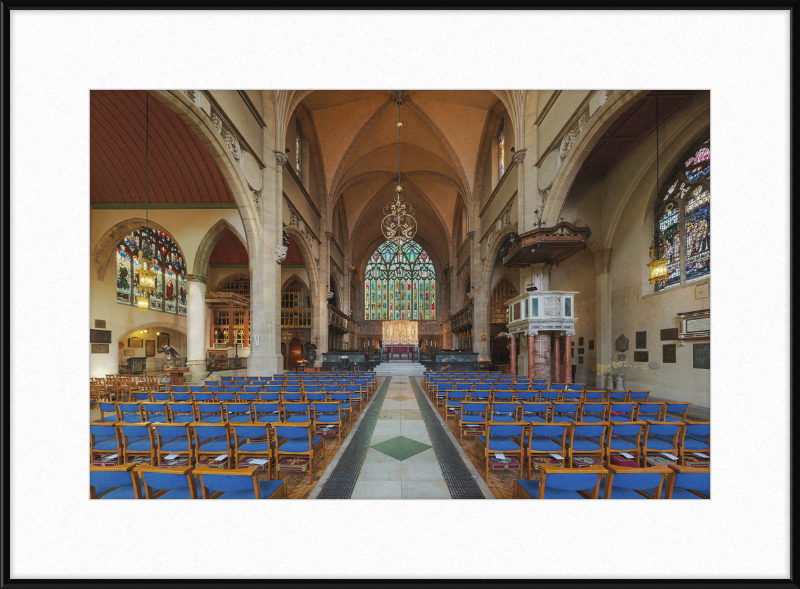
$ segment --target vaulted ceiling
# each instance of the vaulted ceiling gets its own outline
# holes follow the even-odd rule
[[[402,110],[402,146],[398,148],[398,107],[394,91],[314,91],[301,101],[311,114],[321,156],[327,194],[331,204],[344,203],[354,261],[366,253],[364,248],[379,236],[383,206],[393,198],[397,179],[399,154],[404,189],[403,198],[417,210],[418,233],[438,249],[443,264],[447,264],[452,222],[460,199],[470,199],[474,188],[479,147],[489,113],[499,99],[494,93],[487,91],[440,91],[414,90],[404,91]]]
[[[151,95],[148,101],[146,91],[95,91],[90,91],[90,199],[93,204],[144,204],[147,199],[151,203],[235,203],[230,189],[208,151],[194,132],[168,107]],[[148,102],[149,108],[149,140],[147,135]],[[145,193],[146,179],[149,184],[147,197]],[[149,141],[149,157],[145,153]],[[149,170],[146,175],[146,156]]]

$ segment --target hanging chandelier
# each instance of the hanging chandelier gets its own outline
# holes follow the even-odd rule
[[[666,247],[661,238],[660,231],[657,230],[649,252],[651,262],[647,264],[650,274],[649,282],[654,285],[660,284],[666,280],[668,276],[668,267],[669,257],[667,256]],[[656,96],[656,163],[655,178],[656,194],[658,190],[659,151],[658,130],[658,96]]]
[[[156,280],[157,274],[153,269],[155,263],[153,258],[150,253],[149,242],[149,138],[149,92],[146,96],[146,223],[140,244],[141,248],[139,251],[139,261],[140,267],[138,272],[139,278],[137,300],[137,310],[147,312],[150,308],[150,297],[156,292]]]
[[[414,217],[415,211],[412,205],[403,201],[402,197],[401,152],[401,137],[402,123],[401,119],[402,91],[398,91],[398,110],[398,170],[396,192],[395,198],[384,206],[383,212],[385,216],[381,224],[382,231],[385,238],[399,246],[408,241],[412,240],[416,234],[417,223]]]

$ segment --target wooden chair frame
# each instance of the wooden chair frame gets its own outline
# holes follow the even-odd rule
[[[122,472],[126,471],[130,472],[134,491],[134,495],[136,499],[142,499],[141,488],[139,481],[139,477],[134,464],[121,464],[123,465],[104,467],[100,467],[90,466],[90,472],[101,472],[118,471]],[[94,486],[90,486],[90,499],[98,499],[119,488],[119,487],[110,488],[97,496]]]
[[[254,496],[257,500],[261,498],[260,491],[260,486],[257,478],[258,470],[255,466],[243,469],[215,469],[202,465],[194,468],[194,474],[200,477],[203,499],[214,499],[221,496],[224,492],[215,492],[209,496],[208,490],[205,485],[203,476],[225,475],[242,476],[248,476],[252,479],[254,491]],[[285,483],[277,489],[284,495],[280,498],[286,498],[286,487]]]
[[[155,438],[157,449],[157,461],[154,467],[163,462],[163,457],[170,454],[176,454],[190,458],[190,464],[194,462],[194,456],[193,443],[194,439],[190,427],[190,423],[185,422],[183,423],[168,423],[164,424],[160,423],[155,424]],[[187,446],[187,450],[174,450],[176,449],[162,450],[163,443],[159,429],[164,427],[177,429],[184,428]],[[170,442],[178,441],[183,438],[172,438]]]
[[[613,482],[615,474],[623,474],[627,473],[640,474],[661,474],[662,476],[659,485],[655,488],[655,495],[650,495],[644,490],[634,489],[635,492],[649,499],[660,499],[661,495],[661,491],[668,477],[672,471],[664,465],[659,465],[651,467],[624,467],[613,465],[607,466],[608,473],[606,477],[604,489],[604,499],[612,499],[611,495],[613,487]]]
[[[670,476],[668,477],[665,489],[665,499],[671,499],[674,492],[675,484],[677,478],[677,474],[683,473],[690,474],[710,474],[710,468],[697,468],[673,464],[669,464],[668,467],[671,471]],[[686,489],[686,490],[702,499],[710,499],[710,497],[691,489]]]
[[[622,422],[613,421],[610,421],[606,431],[606,437],[604,441],[604,463],[608,466],[612,466],[610,460],[612,454],[620,454],[624,452],[632,454],[639,465],[642,465],[641,456],[641,448],[642,438],[646,424],[644,421]],[[623,439],[621,436],[613,434],[613,428],[614,424],[627,425],[639,425],[639,431],[635,438],[635,449],[621,450],[611,450],[611,437]]]
[[[684,425],[681,430],[679,441],[679,464],[683,466],[686,454],[689,453],[700,452],[700,450],[695,450],[691,449],[687,450],[684,447],[684,443],[689,426],[694,425],[710,425],[710,421],[703,421],[685,420]],[[701,451],[703,453],[710,455],[710,435],[709,438],[709,448]]]
[[[116,422],[101,422],[90,422],[90,464],[97,456],[97,458],[108,455],[119,454],[121,458],[123,454],[119,430],[116,426]],[[95,437],[91,432],[91,426],[101,426],[113,428],[114,434],[117,445],[117,450],[94,450],[93,448],[95,444]],[[107,467],[97,467],[100,468],[109,468]]]
[[[461,410],[457,416],[457,424],[459,431],[459,443],[463,443],[463,430],[464,424],[463,420],[464,408],[464,404],[480,404],[484,405],[483,422],[469,422],[470,425],[483,425],[483,433],[477,435],[486,435],[486,428],[489,412],[490,403],[487,401],[479,401],[463,400],[461,404]]]
[[[321,422],[320,426],[329,425],[334,425],[338,426],[337,440],[341,445],[343,430],[346,430],[346,425],[343,420],[339,401],[326,400],[326,401],[311,402],[316,406],[316,403],[329,404],[335,404],[337,408],[336,412],[338,417],[337,422]],[[312,426],[314,430],[314,434],[316,437],[317,423],[319,415],[314,407],[313,412],[314,414],[312,422]],[[325,437],[321,435],[322,439],[324,445]],[[331,413],[326,412],[326,414],[330,414]]]
[[[303,427],[307,429],[308,433],[309,447],[309,451],[303,452],[288,452],[280,450],[280,438],[275,448],[275,467],[276,479],[280,479],[279,463],[282,455],[289,456],[309,456],[308,468],[309,482],[313,482],[314,456],[314,451],[313,440],[315,436],[312,430],[312,423],[290,422],[275,423],[275,427],[294,427],[299,428]],[[324,456],[324,450],[320,455]]]
[[[246,457],[265,458],[268,460],[266,474],[268,481],[271,477],[270,472],[275,469],[275,454],[274,431],[271,424],[266,422],[253,422],[249,423],[231,423],[232,429],[232,442],[235,458],[235,468],[238,468],[241,459]],[[240,451],[240,446],[246,443],[246,439],[239,443],[239,437],[236,432],[237,427],[249,427],[264,427],[267,433],[269,448],[267,451]]]
[[[659,454],[663,452],[668,452],[673,454],[680,460],[679,442],[685,425],[683,422],[656,422],[652,420],[646,420],[646,425],[641,444],[642,458],[641,462],[642,466],[647,466],[647,457],[648,451],[652,454]],[[664,449],[649,449],[647,443],[649,436],[649,430],[652,425],[666,425],[678,427],[678,431],[673,435],[672,448]]]
[[[599,490],[602,476],[607,472],[606,468],[598,465],[582,468],[568,468],[545,465],[540,466],[541,475],[540,478],[538,497],[533,497],[515,481],[514,490],[514,499],[545,499],[546,479],[548,473],[557,474],[573,474],[577,473],[584,474],[589,474],[596,473],[598,477],[596,485],[591,493],[587,493],[580,491],[575,492],[584,498],[599,499]],[[519,495],[524,492],[524,496]]]
[[[508,454],[512,455],[519,454],[520,474],[522,474],[524,466],[524,439],[529,426],[524,422],[495,422],[490,420],[487,413],[486,431],[485,435],[486,443],[484,447],[485,480],[488,482],[489,472],[489,454],[499,452],[505,455]],[[522,432],[519,436],[518,444],[519,450],[494,450],[489,447],[490,445],[491,430],[492,426],[522,426]],[[517,436],[512,437],[514,440]]]
[[[574,421],[568,424],[568,444],[566,448],[568,454],[567,461],[571,465],[574,457],[585,456],[592,456],[597,454],[600,461],[604,462],[606,447],[605,443],[610,423],[606,421],[600,422],[586,422]],[[576,433],[576,427],[587,426],[602,426],[604,430],[601,436],[601,442],[597,449],[587,450],[574,450],[574,442],[576,438],[582,439],[595,443],[595,441]]]
[[[120,435],[120,439],[123,455],[123,462],[127,463],[128,459],[136,456],[145,455],[149,456],[152,464],[156,457],[156,450],[151,421],[139,422],[141,423],[125,422],[117,422],[116,426],[119,430]],[[150,451],[138,450],[129,450],[128,447],[127,435],[125,433],[125,429],[131,427],[146,427],[148,436],[150,443]]]
[[[152,489],[146,482],[146,473],[150,472],[157,473],[164,473],[185,475],[187,479],[191,499],[198,499],[196,483],[193,474],[194,467],[190,465],[185,467],[158,467],[143,465],[138,465],[135,470],[144,482],[145,495],[144,499],[157,499],[170,491],[162,488],[154,493]]]
[[[216,427],[224,427],[226,432],[227,450],[229,465],[233,456],[229,423],[224,421],[211,423],[207,422],[196,422],[188,424],[193,438],[195,460],[198,465],[201,459],[206,456],[219,456],[222,452],[218,450],[212,451],[203,451],[200,439],[198,436],[198,431],[202,432],[203,428]],[[211,441],[220,439],[220,437],[205,439],[203,443],[206,444]]]

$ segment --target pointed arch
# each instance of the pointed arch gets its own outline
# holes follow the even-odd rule
[[[248,247],[248,243],[234,226],[224,219],[221,219],[208,230],[198,246],[194,261],[192,268],[194,275],[205,278],[210,257],[218,241],[226,232],[231,231],[248,250],[249,259],[253,260],[253,254]]]

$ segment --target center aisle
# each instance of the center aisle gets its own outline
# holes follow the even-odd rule
[[[469,460],[451,443],[426,398],[417,394],[409,376],[394,376],[389,379],[385,392],[374,399],[375,407],[368,407],[368,413],[374,413],[378,420],[365,420],[359,427],[348,447],[341,450],[338,462],[346,462],[364,458],[348,498],[355,499],[437,499],[494,497],[480,478]],[[343,478],[352,479],[356,474],[352,468],[341,468],[333,462],[320,481],[320,492],[311,494],[310,498],[347,498],[346,493],[332,491],[342,487]],[[441,428],[434,432],[433,440],[427,428]],[[439,460],[444,460],[445,473]],[[421,409],[419,402],[428,404]],[[367,444],[366,437],[370,432],[371,436]],[[359,443],[350,448],[360,438]]]

